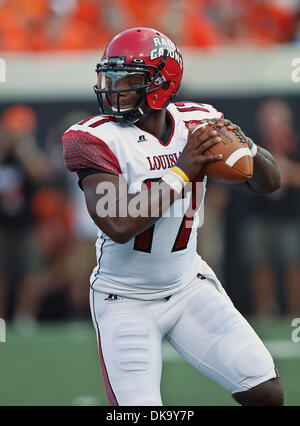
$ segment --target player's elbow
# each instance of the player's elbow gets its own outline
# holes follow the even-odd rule
[[[115,242],[119,244],[125,244],[129,242],[133,237],[134,235],[132,231],[127,227],[125,222],[125,225],[123,222],[123,227],[120,222],[119,224],[114,224],[114,225],[110,230],[110,238]]]
[[[274,177],[274,181],[273,184],[274,188],[273,192],[279,189],[280,189],[280,188],[282,184],[282,180],[281,175],[278,169],[278,172],[275,178]]]
[[[99,217],[97,213],[91,215],[93,220],[97,227],[101,229],[111,240],[119,244],[124,244],[128,242],[132,237],[128,230],[124,227],[120,220],[116,220],[116,218],[111,218],[107,217],[103,218]]]
[[[276,170],[274,170],[274,172],[271,176],[268,183],[268,193],[272,193],[279,189],[280,189],[282,181],[280,172],[278,168],[276,166]]]
[[[118,232],[110,236],[111,239],[115,242],[119,244],[125,244],[130,241],[131,237],[131,236],[126,233],[122,233]]]
[[[113,232],[110,230],[108,231],[105,232],[105,233],[110,239],[116,243],[121,244],[125,244],[130,241],[131,237],[126,233],[120,231]]]
[[[254,190],[256,193],[265,194],[270,194],[278,190],[281,186],[281,176],[278,168],[277,167],[273,167],[272,172],[267,174],[257,181],[254,180],[253,185],[250,185]]]

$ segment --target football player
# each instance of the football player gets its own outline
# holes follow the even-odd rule
[[[216,131],[204,132],[202,127],[194,127],[203,120],[214,120],[218,126],[242,131],[210,105],[191,102],[174,102],[180,86],[183,72],[183,63],[180,50],[167,36],[153,29],[133,28],[120,33],[109,43],[96,70],[98,78],[94,89],[100,105],[101,115],[90,117],[75,124],[66,131],[62,138],[65,162],[68,169],[77,172],[89,214],[99,228],[96,246],[98,263],[92,273],[90,283],[91,312],[97,336],[101,365],[108,398],[111,405],[162,406],[160,387],[162,360],[162,342],[164,338],[193,366],[229,391],[240,405],[283,405],[283,393],[271,355],[249,324],[235,308],[213,271],[196,252],[197,229],[204,200],[206,177],[202,171],[206,164],[222,160],[222,155],[202,155],[214,144],[219,142]],[[250,180],[239,185],[240,189],[252,193],[271,193],[280,186],[280,175],[272,155],[251,141],[251,152],[254,159],[254,174]]]

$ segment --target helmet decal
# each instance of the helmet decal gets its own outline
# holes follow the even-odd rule
[[[171,40],[166,37],[162,36],[157,36],[159,37],[153,37],[152,39],[153,43],[153,47],[150,52],[150,59],[153,60],[163,56],[164,55],[164,51],[167,50],[167,56],[169,56],[175,60],[179,65],[181,69],[183,68],[183,64],[182,57],[180,53],[179,49]]]

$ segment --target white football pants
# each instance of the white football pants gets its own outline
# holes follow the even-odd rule
[[[113,405],[141,406],[150,405],[162,405],[160,387],[162,364],[162,341],[165,337],[181,356],[197,369],[232,393],[244,391],[277,376],[272,358],[267,349],[249,324],[235,308],[217,278],[195,278],[187,288],[166,299],[146,301],[121,297],[117,298],[91,290],[90,299],[92,317],[97,336],[101,366],[109,403]]]

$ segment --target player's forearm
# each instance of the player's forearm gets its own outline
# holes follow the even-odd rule
[[[117,243],[125,243],[157,222],[159,219],[180,195],[170,188],[171,187],[162,181],[153,185],[151,189],[135,194],[126,194],[118,198],[115,202],[111,204],[110,213],[103,219],[101,210],[98,207],[92,216],[95,224]]]
[[[271,193],[275,191],[280,188],[281,184],[281,176],[278,168],[273,156],[268,151],[260,147],[256,147],[258,148],[257,153],[254,158],[254,166],[253,177],[246,182],[252,192],[257,194],[258,193],[264,194]]]

